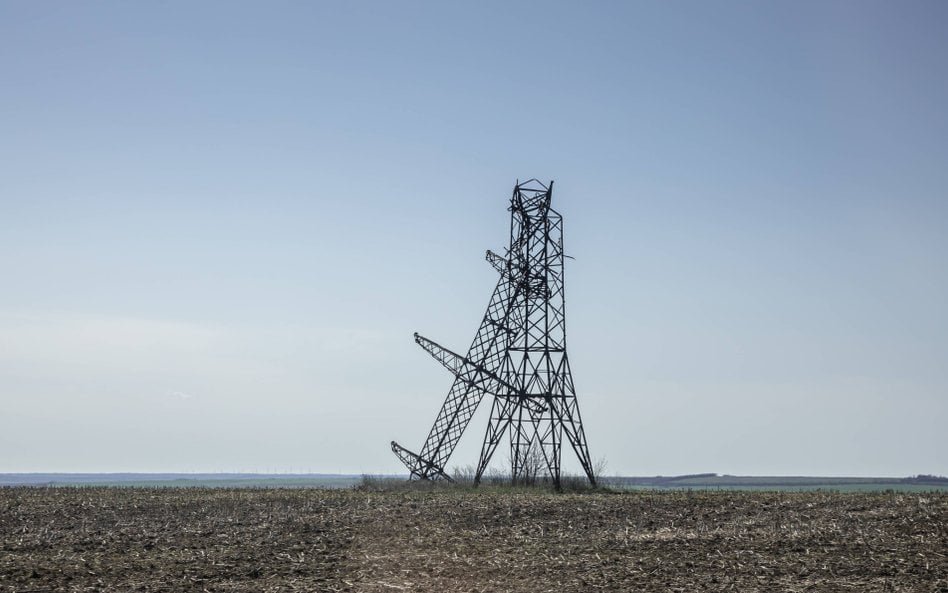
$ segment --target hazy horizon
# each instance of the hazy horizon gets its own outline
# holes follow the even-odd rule
[[[154,3],[0,3],[0,275],[0,472],[245,472],[270,468],[351,474],[403,473],[388,442],[418,449],[447,393],[452,378],[412,342],[413,331],[465,352],[497,279],[482,253],[507,245],[509,195],[516,179],[556,180],[552,204],[565,218],[568,351],[592,459],[606,459],[606,474],[646,476],[712,472],[735,475],[872,476],[948,475],[948,109],[948,3],[835,2],[766,3],[442,4]],[[486,423],[483,403],[447,467],[475,463]],[[564,448],[564,470],[577,472],[573,453]]]

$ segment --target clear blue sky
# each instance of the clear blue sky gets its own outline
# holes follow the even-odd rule
[[[450,377],[412,343],[415,330],[458,350],[467,349],[496,279],[482,252],[505,247],[508,195],[516,178],[556,179],[555,203],[566,222],[570,354],[593,458],[606,458],[609,472],[642,475],[710,471],[739,474],[948,474],[948,7],[944,2],[479,3],[3,2],[0,12],[0,471],[402,471],[387,442],[420,445],[450,384]],[[451,464],[474,463],[486,420],[477,417]]]

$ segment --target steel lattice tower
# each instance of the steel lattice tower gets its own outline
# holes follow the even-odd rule
[[[454,382],[419,454],[414,453],[392,441],[392,449],[410,470],[412,479],[451,479],[444,470],[448,460],[485,394],[492,396],[490,419],[476,470],[475,483],[479,482],[500,442],[509,434],[511,470],[515,482],[522,474],[529,455],[538,450],[556,488],[560,485],[561,451],[564,440],[570,444],[591,483],[595,481],[567,355],[564,280],[563,222],[560,214],[551,208],[552,182],[547,186],[534,179],[515,185],[509,208],[511,213],[510,242],[504,257],[488,251],[486,258],[500,275],[483,320],[465,357],[415,333],[415,341],[454,375]]]

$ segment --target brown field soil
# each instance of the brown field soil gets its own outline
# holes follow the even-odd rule
[[[948,591],[948,494],[780,492],[642,492],[562,494],[523,491],[442,489],[378,491],[357,490],[149,489],[89,488],[1,488],[0,493],[0,592],[85,591],[369,591],[470,592],[705,591]]]

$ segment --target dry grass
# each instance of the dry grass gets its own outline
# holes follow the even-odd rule
[[[0,591],[422,591],[929,591],[948,592],[948,494],[869,494],[713,492],[661,492],[560,494],[492,489],[309,490],[133,489],[81,488],[37,489],[0,489]]]

